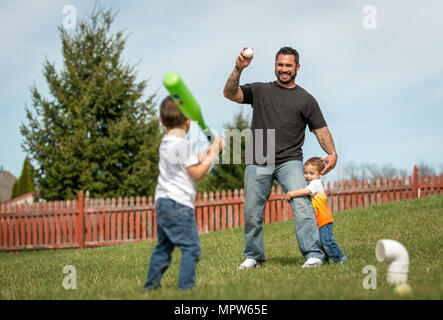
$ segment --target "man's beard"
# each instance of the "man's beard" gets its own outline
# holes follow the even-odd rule
[[[280,78],[280,74],[282,74],[282,73],[278,74],[276,72],[276,75],[279,81],[284,84],[287,84],[291,82],[296,78],[297,72],[296,70],[293,76],[292,76],[289,74],[290,76],[288,79],[289,80],[283,80]],[[288,73],[283,73],[284,74],[288,74]]]

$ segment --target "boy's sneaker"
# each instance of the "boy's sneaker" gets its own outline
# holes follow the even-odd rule
[[[342,258],[335,263],[338,264],[342,264],[347,262],[348,260],[346,256],[342,256]]]
[[[313,257],[311,257],[303,264],[302,268],[305,268],[316,267],[324,263],[323,262],[321,259]]]
[[[147,286],[145,285],[142,289],[143,292],[145,292],[153,290],[160,289],[162,287],[159,283],[158,285],[152,286]]]
[[[239,269],[247,269],[256,267],[261,265],[262,263],[262,261],[258,261],[254,259],[247,258],[238,268]]]

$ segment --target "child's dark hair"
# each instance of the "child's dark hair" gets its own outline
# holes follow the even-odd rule
[[[171,96],[167,96],[162,102],[160,106],[160,119],[162,123],[165,127],[172,128],[178,127],[184,124],[187,119],[178,107],[174,101]]]
[[[322,161],[320,157],[312,157],[305,162],[304,166],[309,165],[313,166],[317,168],[319,173],[322,172],[325,167],[325,165],[323,161]]]

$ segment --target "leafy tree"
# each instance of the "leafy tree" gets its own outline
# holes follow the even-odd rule
[[[229,155],[229,163],[227,164],[222,163],[222,156],[220,154],[219,163],[214,165],[210,172],[198,183],[198,191],[210,191],[234,189],[239,189],[243,188],[244,182],[244,175],[246,166],[245,159],[246,139],[240,135],[243,133],[247,133],[249,131],[244,129],[249,129],[249,120],[242,110],[237,113],[234,116],[233,122],[223,125],[227,129],[225,136],[224,136],[226,143],[229,143],[229,148],[226,148],[225,152]]]
[[[34,169],[32,166],[28,157],[26,157],[22,168],[21,174],[18,180],[14,183],[11,197],[14,198],[27,193],[29,192],[33,192],[35,190],[34,173]]]
[[[146,81],[136,82],[136,74],[134,68],[123,63],[121,56],[127,37],[120,31],[114,34],[109,33],[116,15],[110,10],[96,6],[86,21],[79,21],[75,31],[67,31],[62,27],[58,27],[62,44],[63,68],[58,72],[53,64],[46,59],[43,65],[43,72],[48,85],[51,97],[43,97],[35,86],[31,87],[32,103],[35,113],[26,107],[28,124],[21,125],[21,132],[24,138],[23,148],[38,165],[38,184],[42,197],[50,200],[75,198],[80,189],[89,190],[91,197],[105,197],[146,195],[153,194],[158,174],[158,147],[162,133],[154,107],[155,94],[143,100],[143,93],[147,85]]]

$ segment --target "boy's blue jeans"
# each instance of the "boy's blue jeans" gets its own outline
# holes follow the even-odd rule
[[[333,236],[333,223],[329,223],[319,228],[320,238],[323,248],[327,256],[333,260],[335,262],[337,262],[341,260],[344,255],[340,249]]]
[[[154,250],[150,259],[146,283],[145,282],[144,289],[149,289],[159,287],[162,276],[169,266],[171,262],[171,254],[176,245],[181,249],[182,255],[178,280],[178,288],[185,289],[195,287],[196,278],[195,273],[196,267],[201,253],[200,242],[195,219],[194,210],[171,199],[165,198],[161,198],[156,201],[155,207],[156,211],[157,237],[158,242]]]
[[[266,260],[266,256],[264,251],[263,228],[263,213],[275,178],[282,187],[283,192],[304,188],[306,187],[306,181],[304,177],[302,161],[298,161],[294,160],[279,164],[274,167],[263,165],[247,165],[245,173],[244,186],[245,198],[244,209],[245,223],[244,228],[245,246],[243,254],[246,258],[251,258],[257,260]],[[294,198],[290,201],[293,215],[295,231],[299,249],[305,258],[315,257],[322,260],[326,258],[321,246],[317,222],[310,196]]]

